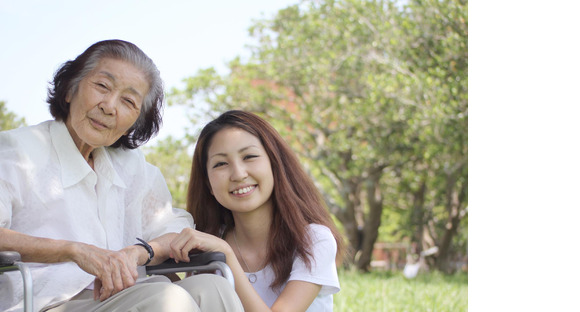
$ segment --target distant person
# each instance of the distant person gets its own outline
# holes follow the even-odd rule
[[[174,259],[185,261],[190,249],[225,252],[227,263],[234,273],[236,290],[246,311],[333,311],[333,295],[340,290],[335,261],[340,258],[342,241],[315,185],[302,168],[295,154],[273,127],[254,114],[241,111],[228,111],[206,125],[201,132],[194,153],[187,203],[187,208],[198,222],[197,230],[185,229],[171,244]]]
[[[34,286],[34,307],[46,311],[201,311],[242,311],[241,303],[234,290],[222,276],[205,274],[194,276],[173,284],[164,276],[146,278],[144,265],[159,264],[170,257],[169,244],[183,229],[193,227],[193,220],[186,211],[172,208],[169,190],[159,170],[145,161],[144,155],[137,148],[157,133],[161,124],[163,88],[158,68],[135,44],[119,40],[106,40],[94,44],[76,58],[63,64],[56,73],[47,99],[53,119],[37,125],[0,132],[0,251],[12,250],[20,253],[23,260],[30,263]],[[0,311],[22,311],[22,278],[17,271],[0,275]]]

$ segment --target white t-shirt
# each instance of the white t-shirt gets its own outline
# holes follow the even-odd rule
[[[190,214],[180,209],[174,209],[171,204],[171,196],[163,177],[157,168],[146,162],[143,154],[137,149],[132,150],[120,148],[98,148],[93,151],[94,172],[81,155],[63,122],[47,121],[38,125],[0,132],[0,226],[33,236],[82,242],[106,249],[117,250],[136,243],[136,237],[150,240],[166,233],[177,232],[194,224]],[[52,303],[68,300],[93,282],[94,277],[80,269],[74,262],[52,264],[30,263],[34,284],[34,298],[36,310]],[[22,280],[19,272],[11,272],[0,275],[0,311],[19,311],[22,305]],[[140,275],[144,275],[144,269],[140,267]]]
[[[312,270],[308,269],[302,260],[298,257],[294,259],[293,267],[288,281],[297,280],[322,285],[321,290],[311,305],[307,310],[309,312],[325,312],[333,310],[333,294],[339,292],[340,288],[335,261],[337,250],[336,242],[330,230],[326,226],[315,224],[309,225],[313,243],[312,249],[313,253]],[[256,282],[252,284],[254,288],[267,305],[271,307],[279,295],[270,288],[270,285],[274,279],[274,273],[269,265],[263,269],[255,273],[257,277]],[[285,287],[287,283],[280,288],[280,293]],[[251,273],[246,273],[247,277]]]

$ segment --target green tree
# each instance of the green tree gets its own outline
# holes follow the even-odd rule
[[[174,207],[182,208],[186,208],[187,190],[191,165],[191,157],[188,152],[187,145],[184,141],[170,136],[159,141],[154,145],[150,146],[144,146],[143,148],[147,161],[159,168],[166,180],[169,189],[172,195]]]
[[[450,255],[459,251],[466,252],[467,214],[467,140],[468,129],[467,116],[468,109],[467,68],[468,53],[467,44],[467,2],[452,0],[442,1],[411,1],[405,8],[404,13],[396,16],[396,24],[401,26],[400,47],[397,58],[407,63],[409,68],[423,85],[419,93],[429,107],[427,118],[422,119],[427,125],[418,137],[420,144],[404,167],[408,179],[401,181],[399,190],[410,195],[411,208],[409,221],[413,232],[413,241],[419,244],[419,249],[435,245],[439,246],[439,254],[436,259],[437,265],[441,270],[447,271]],[[461,239],[456,239],[457,244],[453,247],[453,240],[457,234],[461,234]],[[461,221],[465,218],[463,233],[459,231]]]
[[[4,101],[0,101],[0,131],[5,130],[13,129],[22,126],[26,125],[25,119],[24,118],[20,118],[16,115],[13,113],[8,111],[7,109]]]
[[[209,105],[209,113],[238,108],[259,112],[280,131],[301,157],[305,167],[317,182],[331,211],[341,224],[348,241],[351,252],[348,260],[362,270],[368,270],[381,223],[402,220],[388,217],[399,215],[405,220],[389,234],[408,236],[422,248],[424,233],[430,233],[430,244],[440,246],[442,259],[447,260],[453,238],[459,231],[459,221],[466,215],[467,163],[467,5],[460,1],[413,1],[407,2],[385,1],[339,0],[334,1],[304,1],[282,10],[272,19],[258,21],[250,30],[256,40],[250,60],[233,59],[229,65],[231,72],[222,78],[211,67],[186,80],[187,86],[182,90],[173,90],[173,100],[177,103],[185,103],[198,111],[205,104]]]

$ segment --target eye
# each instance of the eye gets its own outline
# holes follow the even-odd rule
[[[126,103],[134,108],[138,107],[137,106],[135,103],[135,101],[134,101],[130,98],[125,98],[123,99],[125,103]]]
[[[226,162],[218,162],[211,167],[213,168],[217,168],[223,166],[227,164]]]
[[[252,154],[244,156],[243,160],[244,158],[244,160],[248,160],[250,159],[259,157],[259,155],[255,155]]]
[[[94,83],[98,86],[96,87],[102,88],[100,89],[108,90],[108,88],[105,84],[100,82],[99,82]]]

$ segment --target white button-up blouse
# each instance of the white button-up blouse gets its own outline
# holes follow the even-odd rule
[[[141,237],[147,241],[166,233],[179,232],[184,228],[193,226],[193,218],[183,210],[172,208],[170,193],[159,169],[147,163],[141,151],[121,148],[98,148],[93,151],[94,172],[86,162],[75,145],[64,123],[55,121],[47,121],[38,125],[0,132],[0,226],[33,236],[82,242],[111,250],[118,250],[136,243],[136,237]],[[32,264],[35,307],[40,308],[50,303],[67,300],[91,284],[95,277],[83,271],[74,263]],[[18,271],[0,275],[0,310],[17,310],[22,301],[22,283]]]

